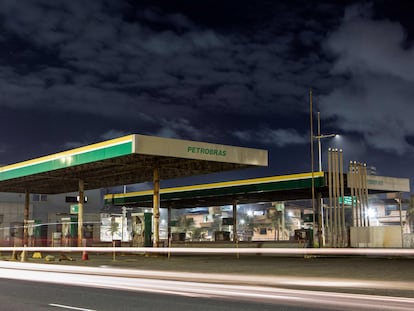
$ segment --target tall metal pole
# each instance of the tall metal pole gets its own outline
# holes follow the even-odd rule
[[[367,177],[367,170],[366,163],[364,163],[363,166],[363,191],[364,203],[365,209],[364,214],[366,226],[370,227],[370,222],[368,210],[368,196]]]
[[[365,221],[364,201],[363,188],[363,176],[362,163],[358,162],[358,166],[359,182],[359,189],[358,189],[360,201],[359,212],[360,210],[360,220],[361,226],[365,227],[366,226]]]
[[[364,203],[363,184],[363,176],[362,163],[358,162],[358,177],[359,175],[358,182],[359,180],[358,188],[358,192],[360,200],[360,204],[359,208],[360,216],[359,214],[360,222],[361,226],[364,227],[366,226],[365,221],[365,212],[364,207],[365,201]]]
[[[357,217],[356,219],[356,210],[355,193],[354,188],[355,190],[355,169],[352,161],[350,161],[349,166],[348,178],[348,182],[350,185],[350,189],[352,201],[351,200],[352,204],[351,206],[352,208],[352,226],[354,227],[358,226],[356,224]]]
[[[328,229],[329,239],[329,244],[332,248],[333,246],[333,195],[333,177],[332,166],[333,168],[332,162],[333,156],[333,152],[331,148],[329,148],[328,151],[328,179],[329,199],[329,219],[327,216],[327,221],[326,221]]]
[[[314,138],[313,131],[313,117],[312,96],[312,90],[311,88],[309,93],[310,99],[310,137],[311,157],[311,172],[312,176],[311,180],[312,186],[312,201],[313,221],[313,236],[314,238],[315,223],[316,215],[315,204],[314,199],[315,201],[315,195],[314,174],[314,153],[313,142]],[[319,231],[318,234],[319,236]]]
[[[318,213],[318,230],[320,237],[319,236],[320,245],[324,246],[325,242],[325,238],[326,232],[325,233],[324,214],[328,212],[324,209],[323,199],[322,196],[318,196],[318,205],[317,209]],[[318,124],[317,131],[318,135],[313,137],[313,138],[318,140],[318,156],[319,168],[319,172],[322,172],[322,158],[321,143],[321,139],[325,138],[329,138],[337,136],[337,134],[333,134],[323,135],[321,134],[320,113],[321,112],[318,112],[317,117],[317,126]],[[326,225],[328,226],[327,222]]]
[[[343,166],[343,153],[342,149],[339,150],[340,170],[340,188],[342,201],[341,208],[341,214],[342,222],[341,220],[342,228],[342,246],[344,246],[348,243],[346,243],[347,239],[346,240],[347,235],[346,228],[345,218],[344,193],[344,185]]]
[[[360,190],[361,186],[360,177],[360,166],[359,162],[354,161],[355,177],[354,182],[355,180],[355,187],[356,203],[357,223],[357,227],[362,227],[362,219],[361,214],[362,216],[361,209],[361,199]]]
[[[317,113],[318,128],[318,132],[317,136],[318,142],[318,152],[319,168],[319,172],[322,172],[322,167],[321,144],[321,134],[320,117],[320,112]]]
[[[336,205],[336,221],[337,243],[337,247],[340,247],[341,236],[340,209],[339,196],[340,198],[340,188],[339,167],[339,154],[338,149],[335,149],[335,166],[336,174],[335,172],[336,184],[336,199],[335,197]]]
[[[319,209],[318,217],[318,221],[319,243],[319,247],[323,247],[325,244],[325,238],[324,217],[324,210],[322,194],[319,191],[318,196],[318,211]],[[321,144],[321,133],[320,116],[320,112],[318,112],[317,115],[317,124],[318,128],[317,128],[318,150],[318,156],[319,172],[322,172],[322,165]]]
[[[332,235],[333,243],[332,247],[337,247],[338,235],[338,230],[337,205],[338,201],[337,184],[337,159],[338,161],[337,155],[337,151],[335,148],[332,152],[332,156],[333,186],[333,237]]]
[[[358,178],[359,180],[357,162],[355,161],[353,161],[353,183],[354,187],[355,205],[355,227],[360,227],[360,223],[359,218],[360,214],[359,213],[359,198],[360,200],[358,193]]]

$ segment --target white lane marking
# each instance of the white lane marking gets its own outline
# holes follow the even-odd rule
[[[77,310],[82,311],[95,311],[97,310],[91,309],[89,309],[76,307],[64,305],[59,304],[55,304],[51,303],[51,304],[48,305],[50,306],[57,307],[65,309]]]

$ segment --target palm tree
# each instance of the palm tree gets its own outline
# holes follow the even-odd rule
[[[115,218],[116,217],[112,216],[111,221],[110,231],[111,233],[112,239],[114,242],[114,234],[118,232],[119,230],[119,223],[115,221]]]
[[[188,215],[182,215],[179,219],[179,226],[182,231],[187,235],[187,232],[192,230],[194,227],[194,219],[189,217],[186,216]]]

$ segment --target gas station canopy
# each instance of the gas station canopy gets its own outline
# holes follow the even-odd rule
[[[315,172],[314,174],[310,173],[304,173],[279,176],[275,176],[220,182],[160,189],[160,206],[166,208],[166,207],[177,208],[186,208],[229,205],[235,201],[239,204],[311,199],[312,197],[312,178],[316,193],[320,193],[322,197],[329,198],[328,176],[326,172]],[[405,192],[410,192],[409,178],[397,178],[372,175],[367,175],[367,188],[370,194]],[[122,206],[151,207],[153,190],[147,190],[134,192],[113,194],[105,194],[104,201],[106,205]],[[344,194],[350,198],[351,193],[348,174],[344,174],[345,183]]]
[[[0,192],[54,194],[78,191],[79,180],[83,180],[86,190],[121,185],[152,181],[154,168],[158,168],[161,179],[167,179],[204,174],[250,167],[268,165],[268,154],[266,150],[239,147],[201,142],[157,137],[134,134],[58,153],[18,163],[0,167]]]
[[[212,206],[220,206],[232,204],[235,200],[239,204],[307,199],[311,198],[311,192],[312,178],[313,176],[315,188],[321,189],[325,187],[324,172],[316,173],[305,173],[280,176],[276,176],[221,182],[206,184],[166,188],[160,190],[160,206],[166,208],[166,207],[177,208],[188,208]],[[151,207],[153,190],[114,194],[106,194],[104,197],[105,204],[109,206],[114,205],[124,206]]]

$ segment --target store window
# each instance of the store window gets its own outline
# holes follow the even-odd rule
[[[33,202],[46,202],[47,200],[47,195],[45,194],[33,194],[32,199]]]

